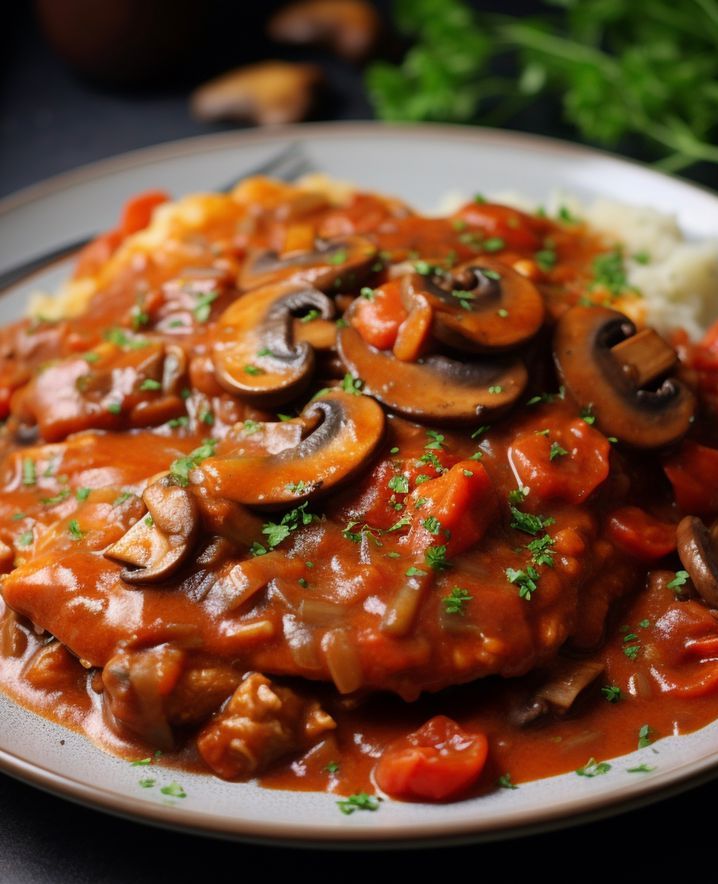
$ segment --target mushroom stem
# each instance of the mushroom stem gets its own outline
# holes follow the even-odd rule
[[[611,348],[611,353],[623,368],[636,388],[644,387],[667,375],[676,367],[678,360],[676,352],[651,328],[645,328]]]

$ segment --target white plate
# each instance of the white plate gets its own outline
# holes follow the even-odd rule
[[[112,225],[126,196],[153,186],[179,194],[216,187],[267,160],[289,141],[299,142],[316,168],[365,188],[397,194],[426,212],[435,208],[446,191],[516,191],[541,201],[558,188],[585,198],[602,195],[675,213],[683,229],[692,237],[714,236],[718,228],[718,197],[699,188],[606,154],[538,137],[448,126],[392,127],[375,124],[315,124],[262,133],[231,133],[198,138],[130,153],[45,182],[0,201],[0,272],[36,255]],[[103,753],[82,737],[34,715],[0,695],[0,769],[56,793],[108,811],[165,825],[232,837],[300,843],[424,843],[506,836],[602,815],[665,795],[718,773],[718,722],[690,735],[663,739],[650,749],[623,757],[606,776],[589,780],[567,773],[472,800],[441,806],[385,802],[377,813],[340,814],[332,795],[264,790],[251,784],[229,784],[209,776],[182,774],[178,777],[188,796],[168,803],[156,790],[142,790],[137,783],[146,771]],[[52,287],[67,271],[67,263],[22,284],[1,300],[0,322],[18,315],[31,287]],[[640,778],[625,772],[625,768],[650,760],[657,770]],[[174,772],[154,769],[161,783],[178,778]]]

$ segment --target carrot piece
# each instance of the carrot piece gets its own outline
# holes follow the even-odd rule
[[[674,454],[664,460],[663,467],[673,487],[676,501],[683,512],[689,514],[709,516],[718,514],[718,450],[689,441],[684,441],[680,449]]]
[[[401,287],[399,281],[391,281],[374,290],[369,297],[360,296],[355,308],[351,323],[367,343],[379,349],[389,349],[394,345],[399,327],[408,315],[401,301]]]
[[[418,730],[390,744],[384,751],[377,765],[375,773],[377,783],[382,790],[394,798],[442,801],[458,796],[477,780],[484,768],[488,753],[488,740],[484,734],[466,732],[450,718],[440,714],[429,721]]]
[[[645,561],[657,560],[674,551],[676,547],[676,525],[663,522],[636,506],[627,506],[612,512],[608,522],[608,535],[614,543],[627,553]]]

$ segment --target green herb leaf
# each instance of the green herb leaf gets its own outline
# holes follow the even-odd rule
[[[595,758],[591,757],[584,766],[578,768],[575,772],[580,776],[591,778],[608,773],[611,769],[611,764],[604,762],[597,762]]]
[[[464,608],[465,604],[473,599],[473,596],[464,589],[458,586],[454,586],[449,595],[443,597],[444,608],[447,614],[458,615],[464,616]]]
[[[379,799],[366,793],[360,792],[347,797],[348,798],[337,801],[337,805],[342,813],[346,815],[352,815],[356,810],[377,811],[379,808]]]

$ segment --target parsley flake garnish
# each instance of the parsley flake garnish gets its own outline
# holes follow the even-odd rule
[[[558,457],[562,457],[568,455],[568,451],[561,446],[557,441],[553,441],[550,447],[549,460],[552,461]]]
[[[612,684],[608,685],[601,686],[601,693],[608,702],[614,704],[619,702],[622,697],[622,691],[617,685]]]
[[[511,775],[508,771],[498,778],[498,783],[499,787],[505,789],[514,790],[520,788],[515,784],[513,783]]]
[[[182,786],[175,782],[173,782],[168,785],[161,788],[160,791],[163,795],[182,799],[188,797]]]
[[[586,764],[575,771],[577,775],[591,778],[608,773],[611,769],[611,765],[606,762],[597,762],[595,758],[591,757]]]
[[[469,594],[466,590],[458,586],[454,586],[449,594],[442,599],[445,611],[448,614],[464,616],[464,605],[473,599],[473,596]]]
[[[554,517],[546,517],[523,512],[511,503],[510,508],[512,518],[511,527],[531,535],[535,535],[555,522]]]
[[[352,815],[356,810],[377,811],[380,805],[379,802],[381,800],[376,797],[363,792],[359,792],[349,796],[345,799],[336,802],[341,812],[346,815]]]
[[[427,565],[434,570],[441,571],[448,569],[451,566],[446,557],[447,553],[447,545],[429,546],[425,552],[425,560]]]
[[[68,531],[72,539],[75,541],[81,540],[85,535],[86,532],[81,529],[79,524],[76,519],[72,519],[68,524]]]
[[[209,438],[204,440],[202,445],[195,449],[188,455],[175,460],[170,467],[170,474],[175,483],[185,488],[189,483],[189,476],[192,470],[204,460],[210,457],[214,456],[216,447],[218,440]]]
[[[539,588],[537,582],[540,576],[536,569],[530,565],[523,569],[506,568],[505,572],[507,580],[518,587],[520,597],[528,601],[530,601],[534,592]]]
[[[639,728],[637,747],[639,749],[645,748],[654,742],[653,730],[648,724],[644,724]]]

